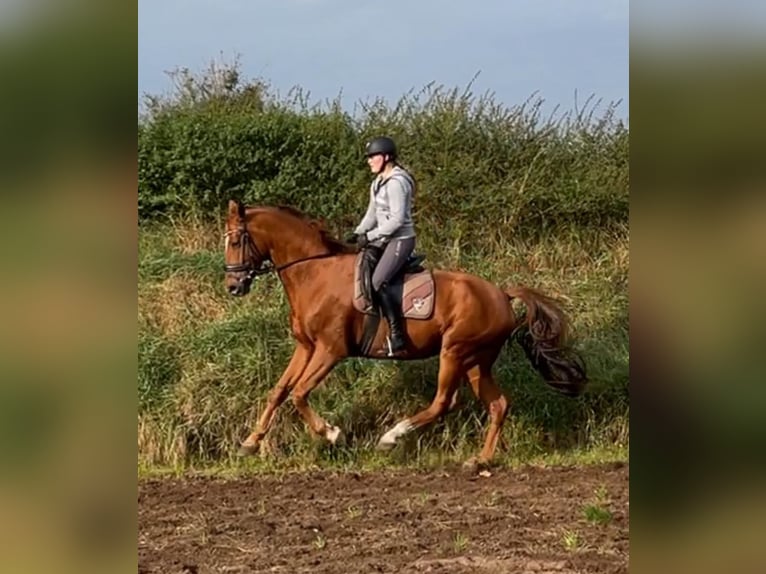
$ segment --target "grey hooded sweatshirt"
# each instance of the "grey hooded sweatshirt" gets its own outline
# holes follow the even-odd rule
[[[395,166],[388,178],[384,179],[379,175],[370,185],[370,201],[366,214],[355,230],[356,235],[366,233],[370,242],[379,241],[386,243],[389,239],[416,237],[412,218],[412,210],[415,182],[411,175],[403,168]]]

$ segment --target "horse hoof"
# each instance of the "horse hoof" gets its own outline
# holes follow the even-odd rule
[[[237,455],[241,457],[255,455],[258,450],[258,445],[252,445],[242,444],[238,450]]]
[[[381,439],[377,444],[376,450],[384,452],[390,451],[394,447],[396,443],[395,442],[385,441]]]
[[[342,438],[342,432],[340,428],[332,425],[327,425],[325,433],[325,437],[332,445],[336,445]]]
[[[485,471],[489,468],[490,464],[489,462],[473,457],[463,463],[463,469],[468,472],[473,474],[477,474]]]

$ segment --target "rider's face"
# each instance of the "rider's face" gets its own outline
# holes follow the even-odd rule
[[[372,173],[377,174],[382,170],[385,163],[385,156],[382,154],[376,154],[367,157],[368,165]]]

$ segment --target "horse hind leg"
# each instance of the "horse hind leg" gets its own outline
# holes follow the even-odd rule
[[[378,443],[378,450],[388,450],[394,447],[398,438],[411,431],[431,423],[455,405],[454,397],[458,386],[462,379],[464,374],[459,361],[447,353],[441,352],[437,391],[431,405],[412,416],[404,419],[382,436]]]
[[[507,399],[493,379],[491,371],[492,361],[484,361],[468,370],[468,379],[474,393],[484,404],[489,412],[489,423],[483,447],[478,457],[465,462],[467,466],[485,466],[489,464],[494,456],[504,420],[507,415],[509,404]]]
[[[292,400],[300,415],[314,434],[323,437],[333,444],[337,442],[341,436],[341,429],[329,424],[316,413],[310,406],[308,402],[308,396],[330,372],[338,362],[338,357],[325,351],[317,350],[312,357],[301,378],[292,393]]]

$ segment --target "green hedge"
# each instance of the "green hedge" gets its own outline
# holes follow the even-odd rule
[[[250,203],[285,203],[339,225],[350,225],[365,209],[370,176],[362,155],[365,140],[374,135],[387,133],[398,141],[403,162],[412,169],[420,184],[415,207],[420,234],[435,240],[445,240],[445,226],[479,240],[502,224],[503,233],[531,236],[564,228],[605,227],[628,222],[628,131],[611,106],[588,105],[584,111],[543,118],[539,99],[510,108],[495,102],[493,96],[429,86],[420,93],[404,95],[394,106],[381,101],[361,105],[353,117],[336,102],[310,106],[302,95],[279,99],[262,82],[230,83],[216,91],[204,87],[209,78],[196,78],[186,73],[182,89],[168,99],[154,99],[139,126],[139,212],[141,221],[190,214],[214,221],[232,196]]]

